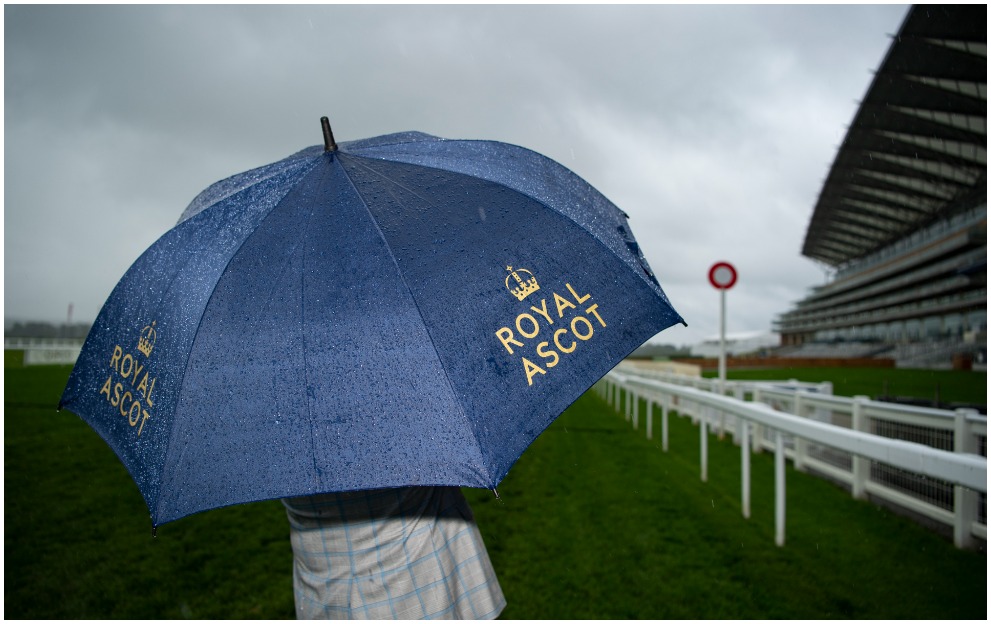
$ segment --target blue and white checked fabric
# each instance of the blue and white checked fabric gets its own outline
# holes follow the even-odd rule
[[[290,523],[294,562],[293,577],[297,619],[495,619],[506,603],[471,510],[458,487],[418,487],[318,495],[283,500]]]

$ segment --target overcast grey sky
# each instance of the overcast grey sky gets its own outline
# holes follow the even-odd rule
[[[666,330],[655,341],[688,345],[718,332],[718,294],[707,282],[708,268],[719,259],[734,263],[740,279],[728,295],[728,332],[770,331],[772,320],[824,279],[824,270],[799,253],[818,192],[860,100],[908,9],[906,5],[840,6],[247,6],[8,6],[4,6],[5,52],[4,317],[64,322],[70,302],[77,321],[92,321],[116,282],[143,250],[170,228],[195,194],[218,179],[274,161],[321,140],[319,117],[329,115],[338,142],[413,129],[448,138],[495,139],[534,149],[572,168],[629,214],[631,226],[673,304],[690,325]]]

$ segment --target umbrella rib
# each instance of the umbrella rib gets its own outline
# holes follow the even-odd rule
[[[406,191],[420,199],[426,203],[434,205],[429,199],[418,193],[413,189],[386,175],[362,162],[358,162],[365,157],[359,157],[352,160],[354,165],[360,167],[370,173],[388,181],[398,187]],[[342,167],[352,187],[360,198],[361,196],[346,170]],[[362,198],[362,202],[369,214],[369,216],[376,225],[377,230],[378,228],[377,222]],[[379,234],[386,243],[388,248],[388,243],[380,229]],[[392,253],[391,248],[389,248],[390,254],[395,262],[395,257]]]
[[[300,334],[301,338],[304,382],[306,390],[310,387],[310,371],[307,357],[308,347],[306,327],[306,309],[305,282],[307,273],[306,268],[306,245],[311,235],[311,227],[304,227],[303,253],[301,258],[300,283]],[[310,457],[313,467],[313,478],[319,483],[321,471],[318,464],[317,459],[314,425],[314,415],[308,389],[304,394],[305,398],[307,421],[309,425],[310,451]],[[316,211],[316,207],[311,204],[306,218],[307,226],[312,219]]]
[[[452,394],[455,399],[462,417],[470,430],[475,441],[478,454],[485,468],[487,480],[491,480],[491,471],[485,459],[481,444],[473,423],[469,418],[448,371],[441,358],[439,350],[413,291],[410,287],[388,240],[348,172],[342,163],[341,170],[359,199],[375,229],[389,254],[398,275],[415,306],[424,329],[431,342],[431,346],[445,377]],[[426,202],[431,203],[428,199],[380,172],[360,161],[363,157],[352,157],[346,158],[351,163],[367,171],[400,187]]]

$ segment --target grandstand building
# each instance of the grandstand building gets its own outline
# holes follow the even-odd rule
[[[986,123],[986,5],[913,6],[896,35],[861,104],[825,180],[809,223],[802,254],[828,267],[834,275],[774,322],[785,352],[793,356],[833,349],[837,355],[894,357],[900,366],[938,367],[960,357],[985,357],[987,314],[986,267]]]

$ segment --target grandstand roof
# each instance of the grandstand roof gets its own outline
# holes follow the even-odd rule
[[[837,268],[873,252],[948,214],[962,202],[972,206],[977,194],[986,201],[986,142],[987,6],[981,5],[914,6],[905,19],[854,118],[821,190],[805,239],[802,254]]]

